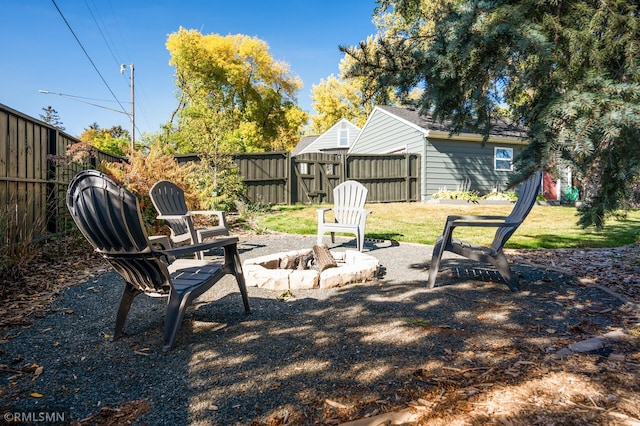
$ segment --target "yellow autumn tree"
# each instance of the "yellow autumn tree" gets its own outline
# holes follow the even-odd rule
[[[87,143],[100,150],[114,155],[121,156],[127,155],[130,150],[130,139],[129,132],[118,125],[107,129],[100,128],[97,123],[93,123],[92,125],[84,129],[80,136],[80,140]]]
[[[321,79],[319,84],[312,86],[311,94],[312,106],[318,115],[311,116],[311,129],[314,134],[322,134],[344,117],[361,128],[364,124],[370,109],[362,106],[360,104],[362,98],[360,90],[353,81],[346,81],[339,78],[332,74],[325,79]]]
[[[257,38],[240,34],[223,36],[216,34],[203,35],[198,31],[181,28],[177,32],[169,35],[166,45],[171,55],[170,64],[175,67],[176,84],[178,88],[179,105],[173,117],[171,129],[179,134],[171,139],[185,142],[178,150],[212,154],[238,152],[259,152],[277,150],[289,150],[297,143],[303,126],[307,119],[306,114],[296,104],[296,94],[302,86],[301,80],[291,74],[286,63],[274,60],[270,53],[267,43]]]
[[[385,105],[410,106],[420,96],[421,90],[415,90],[408,96],[401,100],[396,95],[396,89],[391,85],[385,93],[378,92],[371,95],[366,92],[367,82],[363,77],[345,78],[346,72],[353,64],[353,58],[345,55],[339,64],[340,76],[331,75],[325,79],[321,79],[320,83],[312,86],[311,96],[312,100],[312,106],[317,114],[311,117],[311,131],[317,134],[323,133],[343,118],[348,120],[359,127],[363,127],[370,113],[376,105]]]

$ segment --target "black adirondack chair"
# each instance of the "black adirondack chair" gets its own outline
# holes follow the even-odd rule
[[[519,291],[519,279],[512,271],[503,251],[504,245],[521,224],[529,213],[533,206],[540,188],[541,174],[536,172],[520,185],[518,198],[511,213],[507,216],[472,216],[450,215],[446,221],[442,236],[438,237],[434,246],[429,273],[428,288],[434,287],[442,255],[444,251],[452,252],[472,260],[493,265],[512,291]],[[471,244],[451,237],[455,228],[464,226],[481,227],[493,227],[497,228],[492,244],[489,247]]]
[[[173,345],[186,308],[196,298],[209,289],[228,273],[234,275],[241,293],[245,311],[251,312],[243,273],[237,247],[238,237],[229,237],[202,244],[197,244],[165,250],[157,249],[147,235],[135,195],[102,173],[90,169],[77,174],[69,185],[66,198],[67,206],[77,226],[96,251],[102,255],[124,279],[125,286],[116,318],[114,340],[122,336],[125,321],[135,296],[144,294],[154,297],[168,297],[165,325],[163,350],[168,351]],[[224,251],[224,263],[192,259],[175,259],[179,256],[209,249],[220,246]]]
[[[174,183],[166,180],[162,180],[155,183],[150,190],[150,197],[155,208],[159,214],[156,219],[163,219],[170,229],[171,233],[171,240],[174,245],[203,243],[205,239],[213,237],[229,235],[224,212],[219,210],[208,210],[190,211],[187,207],[183,190]],[[195,215],[217,216],[217,225],[200,228],[195,227],[193,219]],[[196,252],[196,257],[202,259],[203,255],[202,252]]]

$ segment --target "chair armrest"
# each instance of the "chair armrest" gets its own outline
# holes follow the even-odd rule
[[[327,213],[329,211],[333,210],[333,208],[319,208],[318,210],[317,208],[318,222],[319,224],[324,223],[325,223],[325,213]]]
[[[192,253],[209,250],[213,248],[230,246],[238,243],[239,239],[238,237],[229,237],[225,238],[220,238],[209,242],[201,243],[190,245],[183,246],[166,250],[153,250],[153,251],[169,256],[179,256]]]
[[[476,216],[454,215],[448,216],[442,235],[445,245],[449,244],[453,236],[453,232],[456,227],[498,227],[496,228],[504,227],[517,226],[517,223],[510,222],[506,222],[507,216]]]
[[[450,215],[447,217],[447,221],[463,220],[468,221],[472,221],[476,220],[480,221],[493,220],[506,220],[508,216],[486,215],[475,216],[467,215]]]
[[[161,246],[163,250],[167,250],[172,248],[172,245],[169,237],[165,235],[158,235],[156,236],[149,236],[149,240],[152,245]]]
[[[225,213],[221,210],[191,210],[187,213],[193,215],[220,215]]]
[[[163,220],[184,220],[187,216],[188,218],[189,214],[184,214],[186,215],[160,215],[156,216],[156,219]]]
[[[359,223],[362,225],[364,225],[366,221],[367,216],[373,212],[371,210],[363,209],[359,209],[359,215],[360,213],[359,219]]]
[[[517,223],[511,222],[502,222],[480,221],[459,221],[455,220],[457,221],[448,222],[448,224],[451,228],[460,226],[477,227],[507,227],[519,225]]]

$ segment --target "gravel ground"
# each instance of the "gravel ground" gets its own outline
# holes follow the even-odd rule
[[[570,279],[557,272],[522,265],[514,268],[523,278],[524,290],[515,294],[499,281],[496,274],[468,261],[445,255],[437,287],[431,291],[424,287],[432,247],[413,244],[366,241],[365,252],[381,260],[383,276],[377,281],[337,289],[296,291],[291,299],[279,301],[277,292],[248,288],[253,315],[245,315],[235,281],[228,276],[207,293],[187,312],[173,350],[166,354],[161,353],[164,301],[141,296],[134,302],[126,327],[129,336],[115,342],[110,341],[123,282],[114,271],[106,271],[77,286],[66,289],[44,317],[28,328],[11,328],[0,346],[1,375],[0,412],[62,412],[66,421],[81,421],[108,407],[121,407],[129,401],[148,400],[149,409],[135,424],[213,425],[328,424],[336,404],[355,407],[403,407],[416,396],[410,390],[426,385],[415,375],[422,367],[473,347],[546,352],[557,350],[547,339],[549,328],[560,334],[587,318],[599,334],[618,326],[609,312],[620,307],[623,302],[598,289],[569,284]],[[284,235],[242,236],[240,250],[243,259],[283,251],[312,247],[316,237]],[[355,248],[353,240],[344,238],[331,249]],[[364,416],[357,408],[351,411],[351,418]]]

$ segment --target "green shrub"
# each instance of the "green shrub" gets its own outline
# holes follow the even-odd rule
[[[432,195],[432,199],[442,199],[461,200],[471,202],[477,202],[479,199],[479,194],[475,191],[465,190],[461,190],[449,191],[445,188],[442,188]]]
[[[512,191],[508,191],[500,192],[495,191],[485,195],[480,198],[483,200],[502,200],[514,202],[518,199],[518,194]]]

